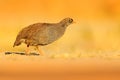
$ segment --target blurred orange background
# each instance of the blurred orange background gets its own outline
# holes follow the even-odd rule
[[[92,50],[90,49],[97,50],[111,50],[111,49],[115,50],[120,48],[119,44],[120,44],[120,18],[120,1],[118,0],[48,0],[16,0],[1,0],[0,3],[0,29],[0,35],[1,37],[0,44],[1,51],[12,50],[17,50],[12,48],[15,38],[17,34],[22,28],[34,23],[39,22],[49,22],[53,23],[54,22],[58,22],[64,18],[67,17],[72,17],[76,23],[77,24],[71,25],[68,29],[64,37],[60,39],[62,40],[55,43],[60,46],[63,47],[65,46],[70,47],[71,45],[76,48],[76,46],[83,50]],[[24,46],[20,47],[19,46],[18,50],[22,48]],[[71,39],[69,42],[68,39]]]
[[[69,74],[69,69],[71,72],[77,73],[77,69],[79,70],[78,73],[82,74],[85,70],[87,74],[86,76],[93,72],[94,72],[93,77],[95,76],[98,70],[98,78],[99,76],[99,72],[104,73],[105,68],[107,70],[106,74],[108,74],[110,70],[113,75],[112,71],[117,73],[118,70],[118,76],[120,72],[119,69],[120,64],[116,64],[119,63],[120,54],[120,0],[0,0],[0,52],[11,51],[24,51],[26,47],[24,44],[18,47],[12,48],[13,44],[16,37],[19,31],[23,28],[31,24],[38,22],[45,22],[54,23],[58,22],[64,18],[69,17],[73,18],[76,23],[77,24],[70,25],[66,31],[65,35],[62,38],[55,42],[47,46],[42,48],[48,56],[49,54],[50,56],[50,60],[45,57],[32,57],[24,56],[24,57],[14,55],[5,57],[7,56],[0,54],[1,69],[0,73],[2,74],[4,72],[9,74],[9,73],[13,72],[13,75],[18,73],[19,74],[17,75],[22,74],[18,72],[27,72],[23,74],[27,74],[38,71],[38,73],[47,73],[47,69],[51,72],[48,72],[50,75],[52,71],[53,70],[53,74],[63,74],[62,70],[66,70],[67,69]],[[39,69],[39,68],[42,64],[43,69]],[[58,57],[59,59],[64,58],[64,60],[58,60],[57,62]],[[10,65],[11,65],[11,68],[5,68]],[[55,60],[51,60],[51,58],[56,58]],[[24,65],[24,62],[28,63],[26,64],[28,65]],[[26,70],[22,69],[24,66]],[[83,61],[80,61],[82,57]],[[53,67],[49,68],[49,65]],[[63,69],[60,69],[62,65]],[[112,68],[110,66],[113,64]],[[70,67],[68,67],[72,65],[74,66]],[[30,66],[32,67],[28,68],[26,68]],[[78,63],[79,64],[75,63],[77,61]],[[101,58],[103,59],[101,62]],[[71,60],[73,61],[71,64]],[[19,70],[19,69],[19,68],[23,70]],[[87,72],[87,70],[89,71],[91,72]],[[74,61],[73,59],[75,59],[75,62]],[[90,66],[91,64],[91,67],[87,67]],[[81,67],[82,65],[82,68],[78,68]],[[101,64],[102,68],[100,66]],[[93,59],[92,61],[90,60]],[[20,62],[22,61],[23,63]],[[63,61],[64,63],[61,62]],[[108,63],[109,65],[106,64]],[[57,69],[56,67],[57,64]],[[109,74],[108,77],[109,79]]]

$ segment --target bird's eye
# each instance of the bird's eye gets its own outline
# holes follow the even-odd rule
[[[72,23],[73,21],[73,19],[70,19],[69,22]]]

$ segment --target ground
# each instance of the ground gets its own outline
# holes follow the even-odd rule
[[[104,80],[104,79],[115,80],[119,79],[120,71],[120,60],[119,52],[114,52],[103,54],[100,52],[97,54],[94,53],[88,54],[83,53],[79,54],[67,54],[69,53],[61,54],[52,54],[43,56],[37,55],[29,55],[29,56],[17,54],[11,54],[5,55],[5,54],[3,51],[0,55],[0,76],[1,80],[8,79],[8,80],[13,79],[37,79],[41,78],[42,80],[45,79],[45,80],[48,79],[59,79],[61,80],[66,79],[73,80],[73,78],[76,80],[82,79],[83,80]],[[106,55],[109,54],[111,55]]]

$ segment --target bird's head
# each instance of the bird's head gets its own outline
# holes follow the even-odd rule
[[[63,19],[60,23],[65,27],[66,27],[71,24],[74,23],[73,19],[71,18],[67,18]]]

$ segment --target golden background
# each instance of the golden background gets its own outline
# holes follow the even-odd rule
[[[93,78],[96,73],[94,73],[94,71],[98,71],[98,75],[96,76],[100,77],[99,72],[103,72],[103,74],[106,70],[109,74],[109,71],[113,72],[115,71],[119,71],[119,67],[120,49],[120,0],[0,0],[0,53],[1,51],[0,58],[1,70],[0,74],[10,74],[12,71],[13,76],[18,73],[18,74],[22,74],[22,71],[23,73],[28,75],[31,71],[30,76],[32,72],[37,74],[36,72],[41,73],[39,72],[47,73],[47,69],[48,71],[48,75],[52,73],[50,73],[52,68],[54,74],[63,74],[61,73],[63,72],[59,73],[59,71],[65,70],[69,72],[69,70],[73,69],[71,72],[77,73],[77,68],[80,73],[80,74],[85,73],[87,73],[87,75],[91,74],[93,70]],[[61,38],[53,43],[44,47],[42,47],[43,51],[46,53],[47,57],[46,56],[42,57],[28,56],[18,56],[16,55],[6,56],[2,54],[6,51],[18,51],[23,52],[26,47],[23,43],[21,46],[13,48],[13,44],[18,33],[21,29],[31,24],[38,22],[45,22],[54,23],[58,22],[64,18],[67,18],[65,17],[69,17],[73,18],[76,23],[69,26],[66,31],[65,35]],[[38,68],[42,65],[43,70],[40,68]],[[75,64],[70,68],[69,66],[73,65],[71,64]],[[7,68],[5,67],[9,66],[12,68]],[[22,69],[23,66],[26,70]],[[58,59],[64,59],[59,61]],[[57,65],[58,69],[55,69]],[[62,70],[61,67],[61,63],[62,65]],[[46,67],[49,66],[50,68]],[[37,66],[37,69],[33,69],[36,68]],[[78,63],[75,62],[77,61]],[[87,67],[90,66],[89,68]]]
[[[70,48],[81,49],[86,51],[87,50],[119,50],[120,46],[120,1],[118,0],[48,0],[1,0],[0,3],[0,38],[1,36],[0,45],[0,50],[3,51],[20,49],[21,47],[14,49],[12,47],[13,44],[18,33],[22,28],[34,23],[39,22],[50,22],[48,23],[58,22],[64,18],[69,17],[73,18],[76,23],[68,27],[68,28],[65,35],[60,39],[62,40],[58,40],[55,45],[59,46],[64,48],[68,47],[70,50]],[[50,44],[53,46],[55,46],[54,45]]]

